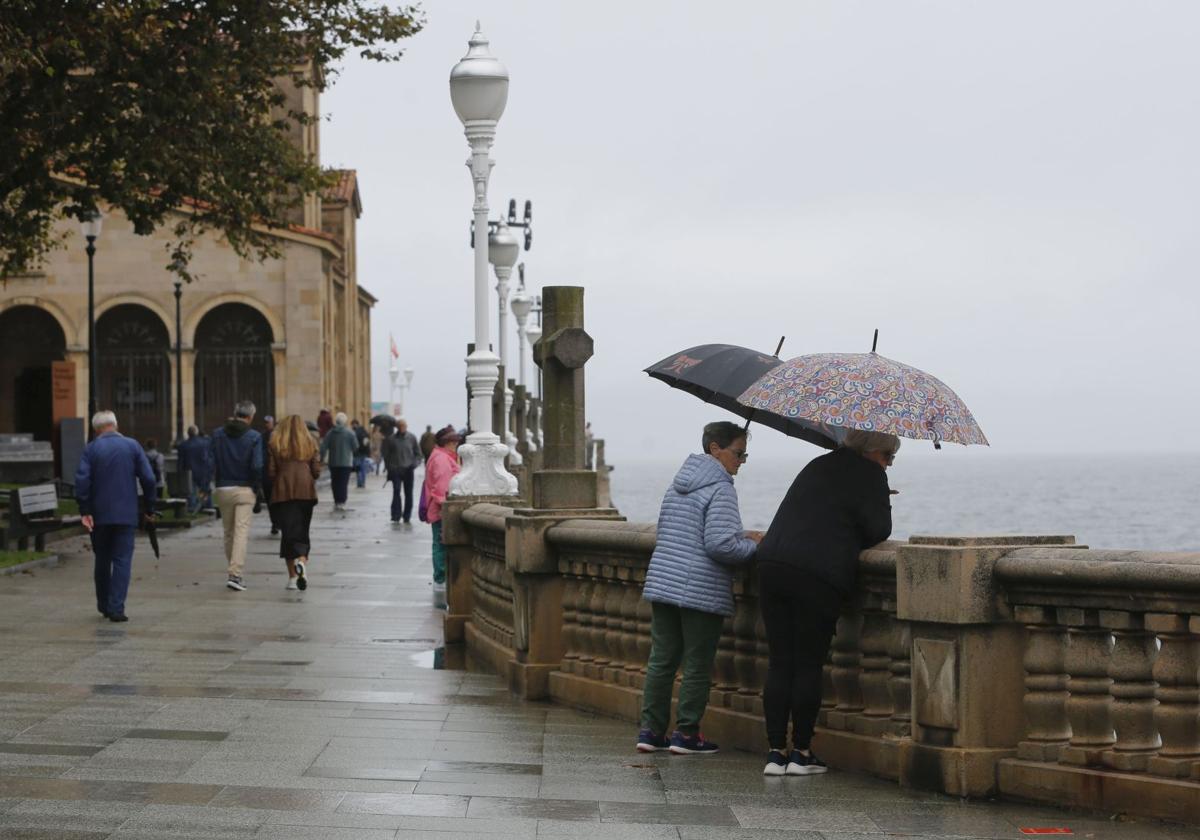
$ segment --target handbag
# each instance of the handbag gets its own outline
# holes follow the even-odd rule
[[[426,484],[423,480],[418,505],[418,517],[420,522],[428,523],[428,513],[429,501],[427,491]]]

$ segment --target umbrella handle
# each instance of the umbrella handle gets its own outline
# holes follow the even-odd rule
[[[778,343],[775,351],[773,355],[778,358],[786,337],[787,336],[781,336]],[[754,411],[752,410],[751,415],[747,420],[743,428],[743,432],[748,432],[749,426],[751,422]]]

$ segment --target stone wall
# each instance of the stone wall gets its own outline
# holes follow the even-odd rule
[[[997,795],[1200,823],[1200,554],[1090,551],[1066,537],[915,537],[905,543],[888,542],[862,553],[858,591],[842,614],[825,671],[825,693],[815,747],[832,766],[868,772],[913,787],[984,798]],[[527,510],[460,499],[447,505],[446,543],[450,546],[448,641],[465,640],[469,656],[507,677],[514,690],[531,699],[546,699],[636,722],[649,647],[649,609],[640,592],[654,544],[654,526],[602,518],[558,518],[533,528]],[[727,620],[716,658],[705,732],[728,747],[764,751],[761,692],[766,670],[766,639],[757,604],[757,580],[752,566],[735,580],[736,615]]]

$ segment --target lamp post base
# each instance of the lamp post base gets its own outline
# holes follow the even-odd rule
[[[452,479],[449,490],[450,496],[502,496],[518,494],[518,479],[505,468],[505,459],[509,453],[508,445],[503,442],[494,434],[471,434],[458,450],[463,466],[462,470]]]

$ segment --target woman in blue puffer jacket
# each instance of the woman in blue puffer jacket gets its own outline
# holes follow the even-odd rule
[[[753,558],[761,532],[744,532],[732,478],[747,459],[745,429],[731,422],[716,422],[704,426],[702,445],[704,454],[689,455],[666,493],[660,510],[655,547],[648,569],[643,595],[652,604],[651,647],[647,668],[637,749],[643,753],[667,749],[676,754],[715,754],[718,746],[701,735],[700,724],[709,696],[712,667],[725,616],[733,615],[732,570]],[[672,689],[677,671],[683,666],[675,731],[667,738]]]

